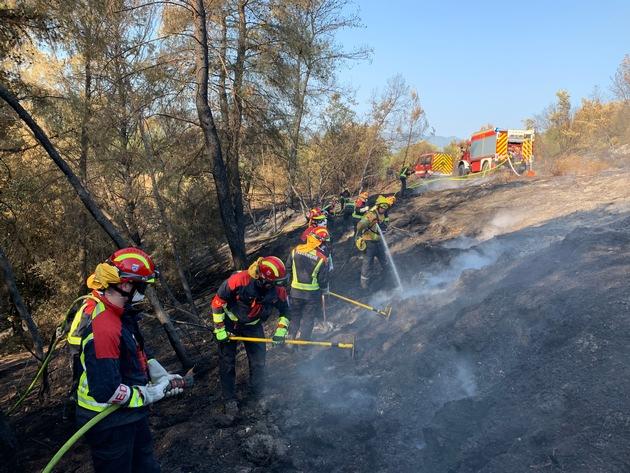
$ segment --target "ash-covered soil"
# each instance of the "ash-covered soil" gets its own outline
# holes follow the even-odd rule
[[[177,399],[169,399],[155,406],[152,421],[157,454],[165,472],[255,472],[270,471],[503,473],[508,472],[630,472],[630,337],[628,277],[630,273],[630,174],[616,171],[597,176],[486,181],[460,188],[432,189],[398,202],[391,213],[391,226],[386,235],[404,284],[400,292],[381,270],[369,295],[358,289],[360,259],[347,232],[335,244],[335,271],[332,289],[382,307],[390,303],[394,309],[390,320],[332,299],[328,304],[328,322],[317,325],[314,339],[357,342],[356,360],[341,349],[270,349],[268,361],[268,395],[260,402],[243,399],[239,419],[230,427],[222,427],[215,347],[210,333],[180,326],[182,336],[202,368],[194,389]],[[61,421],[61,396],[66,367],[58,358],[51,378],[56,396],[40,405],[34,397],[11,421],[19,440],[24,471],[39,471],[74,429]],[[0,365],[4,411],[23,372],[24,360],[11,359]],[[91,471],[87,447],[79,444],[60,465],[59,471]],[[172,368],[177,366],[161,330],[148,320],[146,328]],[[263,250],[285,256],[299,233],[295,231]],[[246,361],[241,353],[240,382],[245,393]]]

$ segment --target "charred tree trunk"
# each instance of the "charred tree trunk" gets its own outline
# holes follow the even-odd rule
[[[2,271],[5,286],[20,317],[24,322],[28,328],[33,343],[34,353],[41,363],[44,357],[43,350],[43,342],[37,326],[26,306],[22,298],[17,286],[13,270],[10,262],[4,252],[3,248],[0,247],[0,267]]]
[[[238,228],[243,223],[238,220],[232,203],[233,201],[230,190],[230,185],[217,130],[208,100],[208,54],[206,12],[203,0],[196,0],[193,15],[195,38],[195,57],[197,89],[196,94],[196,107],[200,123],[204,136],[204,150],[207,158],[212,164],[212,171],[224,230],[234,263],[237,268],[245,268],[247,261],[244,239],[244,228]]]
[[[91,68],[90,47],[86,44],[85,53],[85,77],[84,88],[85,98],[80,135],[79,177],[87,188],[87,165],[89,149],[89,141],[88,126],[91,110],[91,101],[92,89],[91,85],[92,77]],[[78,251],[80,286],[83,287],[88,276],[87,257],[88,233],[85,231],[81,231]],[[79,216],[79,229],[86,229],[88,225],[87,216],[83,210]]]
[[[230,183],[230,190],[237,228],[239,239],[244,241],[245,221],[241,178],[239,165],[243,114],[243,80],[245,69],[245,59],[247,47],[247,28],[245,7],[247,0],[239,0],[238,4],[239,20],[237,54],[234,66],[233,109],[230,126],[230,153],[227,157],[228,178]]]
[[[186,296],[189,305],[193,314],[199,319],[199,316],[189,284],[182,265],[181,258],[175,241],[173,229],[167,215],[163,199],[159,192],[158,186],[153,168],[150,168],[149,173],[152,184],[152,189],[153,193],[164,229],[166,238],[171,248],[180,280]],[[144,120],[141,116],[139,119],[139,128],[149,166],[156,162],[153,152],[149,137],[145,129]]]
[[[119,249],[130,246],[128,242],[114,226],[110,219],[106,217],[100,208],[66,162],[61,157],[46,135],[32,117],[21,105],[17,99],[4,85],[0,83],[0,97],[8,103],[31,130],[36,138],[54,162],[60,168],[71,184],[88,210],[95,220],[114,242]],[[187,368],[193,366],[168,316],[163,309],[153,290],[148,288],[147,296],[153,305],[157,316],[169,339],[174,350],[183,366]]]

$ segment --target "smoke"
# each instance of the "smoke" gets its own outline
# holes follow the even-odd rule
[[[529,215],[528,212],[516,210],[504,210],[498,212],[486,226],[477,239],[480,241],[485,241],[495,237],[495,236],[511,232],[522,227],[524,222]]]
[[[411,284],[407,284],[402,296],[403,300],[419,297],[424,297],[437,295],[442,296],[446,293],[452,291],[462,276],[467,271],[478,270],[495,263],[500,256],[509,250],[511,246],[505,243],[493,241],[472,246],[476,241],[472,239],[466,238],[448,243],[450,248],[463,248],[462,252],[451,259],[445,267],[443,266],[436,271],[430,272],[424,271],[419,273],[412,279]]]
[[[414,189],[414,194],[420,194],[429,191],[437,191],[453,189],[465,188],[479,185],[481,184],[490,182],[494,177],[488,176],[482,179],[475,179],[457,180],[450,178],[437,178],[433,180],[431,178],[418,187]]]
[[[459,389],[463,394],[462,398],[471,397],[475,396],[477,393],[477,385],[470,363],[466,360],[460,360],[455,363],[455,379]]]

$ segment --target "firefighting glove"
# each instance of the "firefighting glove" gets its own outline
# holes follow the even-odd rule
[[[157,384],[153,384],[141,386],[135,386],[134,389],[137,389],[140,393],[142,397],[143,401],[143,405],[146,405],[154,403],[164,398],[166,392],[170,384],[169,380],[164,377]]]
[[[155,384],[159,383],[165,377],[168,381],[177,386],[181,383],[183,388],[183,379],[180,375],[176,374],[172,374],[167,371],[156,359],[150,359],[148,362],[149,373],[150,377],[152,383]],[[178,394],[182,392],[181,388],[179,391],[174,392],[168,391],[167,396]]]
[[[183,393],[185,385],[185,381],[181,376],[177,375],[171,375],[173,378],[169,380],[169,383],[166,389],[165,397],[169,397],[177,395]]]
[[[216,338],[219,343],[224,343],[229,342],[229,335],[230,335],[226,330],[224,326],[223,327],[217,328],[214,329],[214,333]]]
[[[151,381],[153,384],[157,384],[162,378],[169,375],[166,369],[155,359],[149,359],[147,365],[148,363],[148,368]]]
[[[274,345],[283,344],[285,341],[288,331],[289,323],[289,319],[281,315],[278,320],[278,324],[273,336],[272,339]]]

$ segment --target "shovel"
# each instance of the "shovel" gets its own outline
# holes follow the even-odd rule
[[[380,315],[388,320],[391,316],[392,308],[391,306],[386,306],[386,308],[382,310],[378,309],[366,304],[361,302],[333,292],[328,292],[328,294],[344,301],[363,308],[374,312]]]
[[[345,349],[350,349],[352,358],[354,359],[355,353],[355,346],[356,342],[353,338],[353,343],[334,342],[312,341],[293,339],[287,339],[282,343],[290,345],[315,346],[330,347]],[[229,336],[230,341],[238,341],[260,343],[273,343],[273,339],[269,338],[247,337],[241,336]]]

